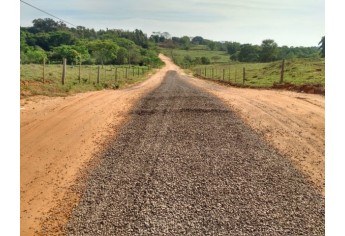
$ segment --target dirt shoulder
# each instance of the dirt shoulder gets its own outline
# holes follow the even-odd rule
[[[67,192],[69,188],[75,181],[78,174],[85,164],[101,150],[109,137],[114,137],[118,129],[127,121],[129,112],[133,106],[142,96],[158,86],[168,70],[172,69],[171,63],[167,65],[147,80],[137,85],[122,90],[108,90],[84,93],[64,98],[34,97],[21,100],[20,121],[20,144],[21,148],[20,161],[20,169],[21,173],[20,180],[20,201],[21,215],[20,219],[21,235],[33,235],[41,230],[40,222],[47,216],[50,210],[57,206]]]
[[[215,95],[220,98],[230,107],[237,112],[240,117],[248,124],[258,132],[262,134],[269,143],[281,154],[286,157],[291,159],[296,167],[304,173],[308,179],[312,181],[321,193],[325,195],[325,97],[321,95],[300,93],[287,91],[269,90],[259,90],[244,88],[238,88],[220,85],[210,81],[189,77],[188,81],[197,86]]]

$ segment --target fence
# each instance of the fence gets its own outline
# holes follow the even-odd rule
[[[116,84],[123,83],[130,80],[135,80],[143,77],[149,72],[150,68],[146,66],[122,65],[73,65],[66,65],[65,61],[64,59],[62,64],[46,64],[45,60],[42,65],[36,64],[21,65],[21,72],[20,79],[27,81],[39,81],[43,83],[60,83],[61,85],[70,84],[91,84],[89,83],[98,84]]]
[[[224,65],[214,66],[210,65],[206,66],[198,66],[191,69],[193,71],[194,75],[208,79],[222,81],[232,84],[239,85],[244,85],[256,87],[270,87],[274,84],[279,83],[289,83],[298,85],[307,84],[316,84],[324,86],[325,82],[325,62],[322,60],[292,60],[286,61],[282,61],[267,63],[240,63],[229,65]]]

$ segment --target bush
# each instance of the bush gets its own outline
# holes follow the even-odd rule
[[[204,65],[210,64],[211,63],[209,58],[204,56],[202,57],[201,58],[201,63]]]

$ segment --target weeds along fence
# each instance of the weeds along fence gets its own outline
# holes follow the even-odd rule
[[[228,65],[216,65],[198,66],[190,68],[195,76],[213,80],[223,81],[235,85],[257,87],[270,87],[275,84],[289,83],[296,85],[310,84],[317,85],[324,87],[325,83],[325,64],[323,60],[309,60],[311,61],[303,60],[294,60],[288,61],[284,60],[282,61],[267,63],[240,63]]]
[[[69,86],[74,85],[93,84],[93,85],[105,88],[110,87],[117,87],[128,82],[141,79],[149,73],[150,68],[146,66],[124,65],[67,65],[64,63],[60,64],[47,64],[44,62],[41,64],[26,64],[20,65],[20,77],[21,81],[32,82],[40,82],[44,84],[57,84]]]

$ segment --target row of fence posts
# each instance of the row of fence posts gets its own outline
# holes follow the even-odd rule
[[[63,62],[62,75],[61,82],[63,86],[65,84],[66,76],[66,70],[67,62],[66,58],[63,58]],[[98,85],[100,82],[101,72],[100,74],[101,68],[100,64],[99,66],[98,64],[97,75],[97,79],[96,81]],[[118,67],[115,67],[115,71],[114,78],[116,85],[118,82]],[[45,68],[46,60],[44,57],[43,64],[43,83],[45,83]],[[79,63],[79,67],[78,80],[80,84],[81,82],[81,63]],[[125,77],[127,80],[128,76],[128,69],[129,68],[125,67]],[[137,68],[137,76],[141,75],[140,74],[140,68]],[[132,74],[134,78],[135,75],[135,71],[133,67],[132,69]],[[91,78],[91,69],[90,67],[89,76],[89,82]],[[141,68],[141,74],[145,73],[144,72],[144,68]],[[106,78],[106,73],[105,76]]]
[[[284,79],[284,73],[285,69],[284,68],[285,64],[285,60],[282,60],[280,76],[280,80],[279,83],[283,83]],[[245,84],[246,78],[246,71],[245,67],[243,67],[242,78],[242,83]],[[227,69],[223,68],[222,73],[222,80],[225,81],[225,75],[226,70]],[[196,74],[200,76],[201,74],[202,76],[202,69],[197,69]],[[211,78],[214,78],[214,68],[211,68]],[[207,78],[207,66],[206,68],[205,66],[204,71],[205,78]],[[231,78],[231,71],[229,66],[229,75],[228,79],[230,82]],[[234,80],[236,84],[237,76],[237,71],[235,68],[235,78]]]

